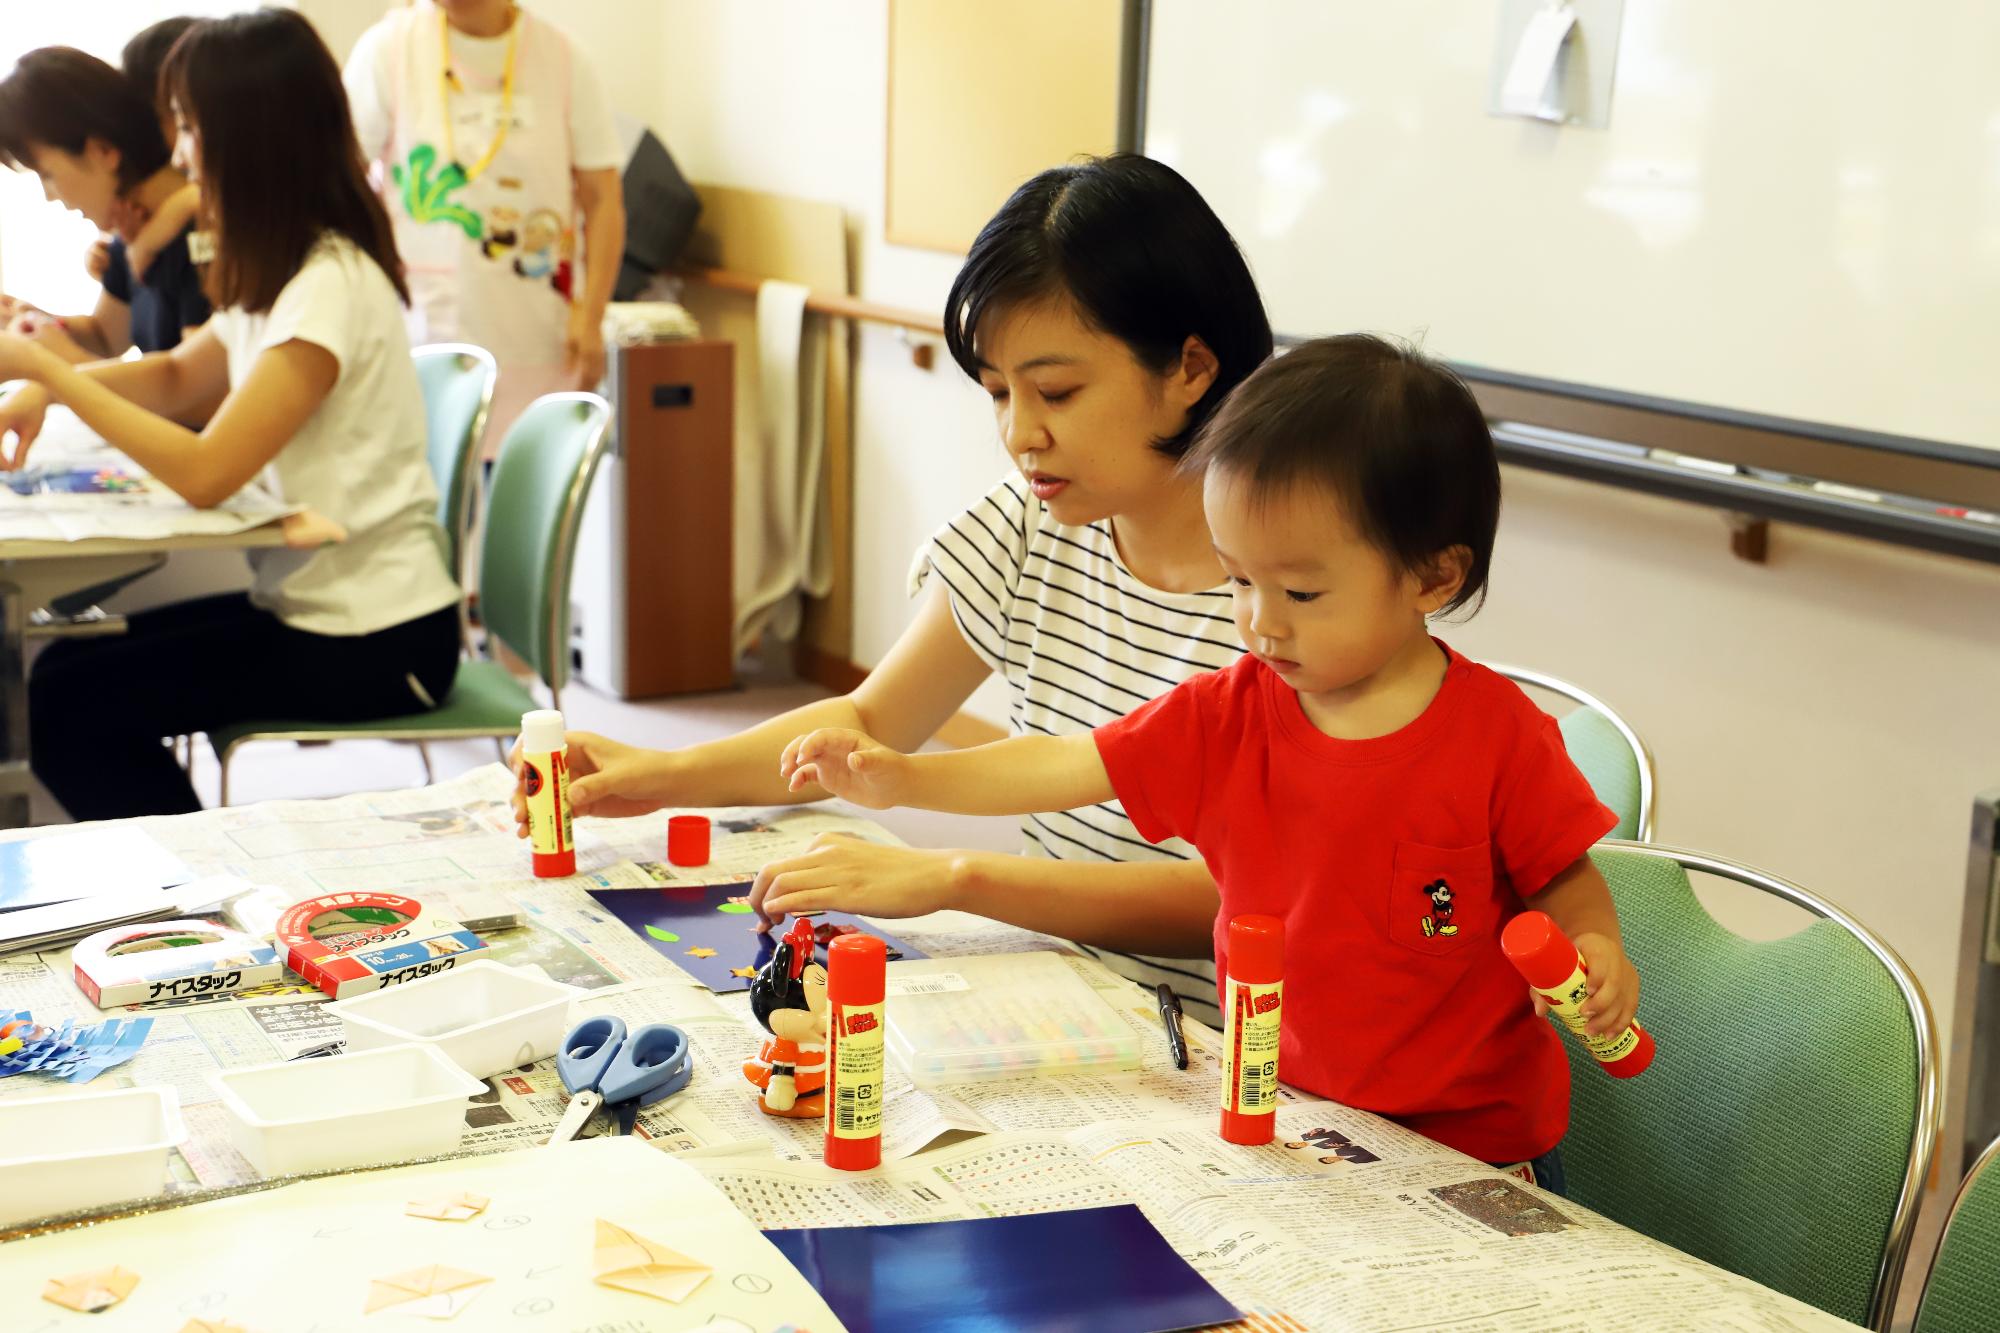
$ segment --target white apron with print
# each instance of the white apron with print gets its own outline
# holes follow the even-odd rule
[[[489,164],[471,176],[501,128],[501,81],[472,70],[455,69],[449,92],[440,11],[427,2],[390,16],[394,120],[391,150],[390,209],[412,296],[412,343],[465,340],[493,351],[507,377],[550,381],[561,373],[575,265],[574,193],[570,133],[570,65],[564,36],[518,10],[514,89],[506,135]],[[451,143],[458,161],[447,160],[443,116],[452,115]]]

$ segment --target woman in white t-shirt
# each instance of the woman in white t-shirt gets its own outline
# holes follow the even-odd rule
[[[575,43],[557,27],[505,0],[422,0],[387,14],[359,38],[343,74],[363,154],[379,167],[411,291],[413,342],[466,340],[491,350],[501,368],[489,438],[497,440],[526,403],[551,390],[597,387],[606,366],[601,324],[620,268],[624,239],[621,170],[625,155],[602,84]]]
[[[336,64],[308,22],[290,10],[263,10],[199,24],[176,47],[165,75],[181,128],[177,158],[197,181],[218,252],[207,276],[216,311],[211,323],[171,352],[77,368],[26,339],[0,336],[0,378],[31,380],[0,403],[8,469],[22,466],[50,401],[61,403],[155,478],[198,507],[218,506],[252,480],[336,526],[344,536],[330,545],[252,551],[253,589],[139,612],[124,636],[52,644],[35,663],[29,694],[33,771],[77,820],[194,811],[200,802],[161,738],[268,716],[337,721],[423,711],[445,697],[457,666],[457,589],[446,569],[426,451],[422,400],[401,315],[404,292],[388,217],[367,184]],[[226,393],[218,410],[198,434],[172,418]]]
[[[1252,277],[1228,231],[1188,182],[1160,162],[1124,155],[1047,170],[1019,188],[977,237],[946,301],[946,340],[959,366],[989,394],[1015,471],[919,551],[912,583],[929,585],[913,623],[854,693],[807,706],[728,739],[670,752],[642,750],[584,732],[570,735],[571,789],[578,813],[620,816],[671,805],[769,804],[819,797],[791,792],[778,773],[784,745],[814,727],[857,725],[907,751],[924,744],[991,673],[1007,682],[1012,730],[1065,734],[1110,722],[1189,677],[1239,658],[1229,590],[1205,524],[1199,482],[1178,471],[1178,460],[1214,407],[1272,351],[1272,335]],[[804,855],[765,867],[751,899],[774,913],[825,908],[896,917],[955,907],[1080,941],[1133,980],[1173,985],[1191,1016],[1218,1021],[1210,941],[1218,894],[1194,848],[1178,840],[1148,845],[1116,802],[1025,820],[1023,856],[890,847],[829,836]]]

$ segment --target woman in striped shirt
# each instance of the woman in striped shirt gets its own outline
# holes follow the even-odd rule
[[[1065,734],[1111,721],[1196,673],[1227,665],[1239,656],[1228,587],[1204,524],[1200,488],[1174,472],[1198,425],[1273,348],[1264,308],[1234,240],[1194,189],[1167,165],[1125,154],[1050,170],[1021,186],[979,235],[947,298],[946,341],[956,361],[992,397],[1001,437],[1018,470],[943,529],[918,556],[911,584],[926,589],[915,621],[855,692],[796,710],[731,738],[672,752],[636,749],[584,732],[569,737],[573,800],[579,814],[630,815],[669,806],[783,803],[824,795],[790,792],[778,772],[785,743],[818,727],[856,727],[904,751],[921,747],[993,671],[1007,680],[1013,731]],[[1147,844],[1115,802],[1025,820],[1025,855],[887,847],[829,836],[803,855],[765,867],[752,896],[769,917],[822,907],[894,917],[953,907],[1079,941],[1134,980],[1172,983],[1193,1016],[1217,1021],[1210,940],[1218,896],[1200,857],[1185,843]]]

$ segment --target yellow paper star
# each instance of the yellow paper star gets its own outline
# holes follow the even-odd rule
[[[698,958],[709,958],[715,956],[717,951],[711,948],[697,946],[686,951],[688,955]]]
[[[735,977],[747,979],[753,979],[756,975],[756,969],[748,967],[731,969],[731,975]]]

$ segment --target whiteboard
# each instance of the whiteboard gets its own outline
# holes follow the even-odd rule
[[[1421,337],[1426,350],[1457,363],[1711,406],[2000,450],[2000,5],[1991,0],[1934,0],[1914,7],[1817,0],[1626,0],[1608,129],[1562,127],[1486,114],[1501,0],[1152,0],[1143,150],[1188,175],[1244,246],[1279,332],[1302,335],[1361,329]]]

